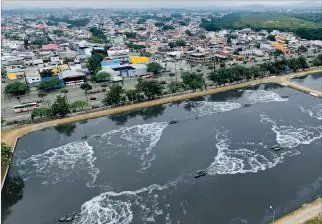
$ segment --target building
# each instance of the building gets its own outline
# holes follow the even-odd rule
[[[57,50],[58,49],[58,45],[56,44],[49,44],[47,45],[42,45],[42,50]]]
[[[205,52],[199,52],[195,53],[189,53],[187,56],[187,62],[195,64],[208,64],[212,61],[212,57],[209,53]]]
[[[112,76],[131,77],[136,77],[146,73],[147,71],[147,66],[144,64],[132,64],[130,65],[118,65],[102,68],[102,70],[107,72],[111,74]]]
[[[62,71],[59,75],[59,79],[63,80],[66,86],[75,85],[84,83],[84,82],[86,75],[86,74],[80,71],[76,70],[64,70],[66,71]]]
[[[34,70],[29,70],[25,71],[25,80],[26,82],[29,86],[30,87],[38,86],[39,85],[41,81],[41,77],[39,72],[38,69],[32,69]]]
[[[129,49],[129,48],[125,46],[122,46],[118,47],[112,47],[107,50],[107,53],[110,58],[111,58],[128,57]]]
[[[275,48],[281,50],[285,55],[287,48],[287,44],[285,44],[280,42],[274,41],[276,42],[271,42],[271,46]]]
[[[134,56],[130,56],[129,59],[132,64],[144,63],[148,63],[149,62],[149,58],[147,57]]]

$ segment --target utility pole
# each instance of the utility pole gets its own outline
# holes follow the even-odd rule
[[[176,83],[178,81],[177,76],[176,61],[175,64],[175,69],[176,79]]]

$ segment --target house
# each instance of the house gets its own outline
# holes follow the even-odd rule
[[[144,64],[132,64],[130,65],[118,65],[102,68],[102,70],[107,72],[111,74],[112,76],[131,77],[138,76],[146,73],[147,71],[147,66]]]
[[[25,77],[26,83],[30,86],[28,87],[38,86],[41,81],[41,77],[39,72],[38,69],[31,69],[33,70],[29,70],[25,71]]]
[[[209,53],[205,52],[196,52],[194,53],[189,53],[187,56],[187,60],[189,63],[200,64],[207,64],[212,61],[212,57]]]
[[[129,48],[126,46],[121,46],[119,47],[112,47],[107,50],[107,53],[109,57],[115,57],[124,56],[128,55],[129,51]]]
[[[287,44],[282,43],[277,41],[273,42],[271,42],[271,46],[282,51],[284,54],[286,52],[287,48]]]
[[[57,50],[58,49],[58,45],[56,44],[49,44],[47,45],[42,45],[42,50]]]

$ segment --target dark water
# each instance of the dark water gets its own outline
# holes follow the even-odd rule
[[[31,133],[20,139],[17,145],[14,167],[10,171],[2,197],[2,218],[6,224],[32,223],[30,224],[55,223],[55,219],[72,212],[81,212],[81,218],[73,223],[83,224],[100,223],[193,223],[247,224],[269,223],[272,218],[271,204],[276,210],[276,216],[279,217],[312,200],[321,193],[322,175],[321,127],[322,107],[320,99],[274,84],[250,87],[246,92],[237,90],[156,107],[126,113],[118,116],[99,118],[80,123],[70,124]],[[201,169],[206,169],[209,175],[195,179],[190,174]],[[269,149],[279,142],[285,149],[275,152]],[[168,124],[167,120],[187,118],[175,124]],[[86,141],[80,140],[85,134],[89,136]],[[246,103],[253,104],[249,107],[242,107]]]
[[[302,85],[313,88],[318,90],[322,90],[322,73],[317,73],[315,74],[314,74],[307,76],[291,79],[291,81],[293,81]]]

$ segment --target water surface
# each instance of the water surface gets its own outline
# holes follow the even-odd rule
[[[321,167],[322,105],[319,99],[276,84],[268,84],[193,99],[130,112],[115,116],[99,118],[77,123],[58,126],[31,133],[18,140],[14,165],[10,170],[5,189],[10,189],[11,194],[3,194],[2,207],[2,220],[7,224],[29,223],[38,224],[47,222],[73,212],[81,212],[81,218],[74,223],[86,224],[97,223],[139,224],[144,223],[225,223],[229,224],[250,223],[270,223],[272,216],[270,205],[276,209],[276,216],[279,217],[312,200],[321,192],[322,175]],[[190,174],[201,169],[206,169],[209,175],[195,180]],[[276,152],[269,149],[276,144],[281,144],[285,149]],[[183,119],[175,124],[167,124],[172,119]],[[89,137],[86,141],[80,140],[86,133]],[[250,107],[243,106],[251,103]]]
[[[309,87],[314,88],[312,89],[322,90],[322,73],[317,73],[307,76],[296,78],[290,80],[293,81],[299,84]]]

